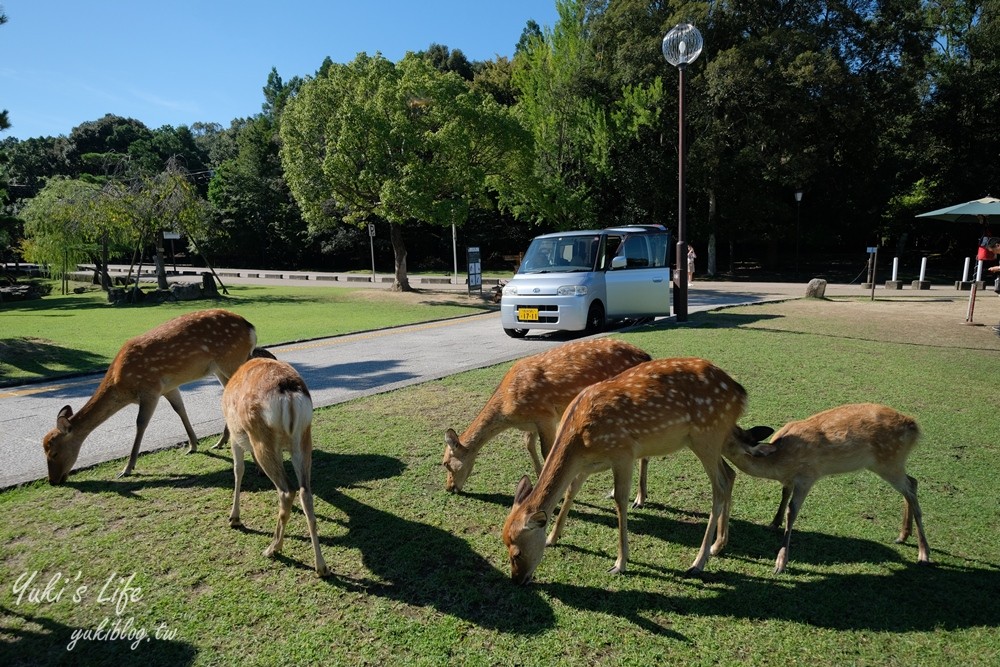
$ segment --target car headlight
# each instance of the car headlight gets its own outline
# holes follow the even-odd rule
[[[583,285],[568,285],[564,286],[560,286],[557,290],[557,294],[560,296],[583,296],[587,294],[588,290],[587,286]]]
[[[503,287],[502,292],[503,296],[516,296],[518,292],[516,285],[509,283]]]

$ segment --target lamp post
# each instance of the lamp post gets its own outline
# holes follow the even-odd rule
[[[677,322],[686,322],[688,313],[688,285],[687,262],[685,174],[686,152],[684,96],[686,67],[700,56],[703,46],[701,33],[691,23],[681,23],[672,28],[665,36],[662,43],[662,52],[667,61],[678,68],[679,75],[678,114],[678,229],[676,251],[677,299],[674,308]]]
[[[795,272],[797,279],[799,275],[799,258],[800,236],[800,204],[803,196],[803,192],[801,189],[797,189],[794,194],[794,196],[796,203],[796,240],[795,263]]]

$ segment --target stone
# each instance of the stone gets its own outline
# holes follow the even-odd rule
[[[825,298],[825,290],[827,286],[827,281],[824,279],[814,278],[808,283],[805,296],[808,298]]]

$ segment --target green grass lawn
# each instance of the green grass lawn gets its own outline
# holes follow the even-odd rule
[[[230,294],[217,299],[134,306],[110,306],[101,291],[50,297],[34,301],[0,304],[0,386],[62,375],[102,370],[106,368],[124,341],[180,314],[207,308],[223,308],[240,313],[256,326],[259,345],[263,346],[452,317],[483,311],[488,305],[462,292],[444,293],[419,292],[403,294],[369,288],[237,286],[229,287]]]
[[[995,665],[1000,654],[1000,555],[998,551],[996,400],[991,392],[957,391],[995,366],[997,350],[920,343],[903,334],[880,341],[876,327],[859,334],[857,311],[868,306],[830,302],[805,308],[788,301],[691,315],[689,325],[648,329],[621,335],[657,357],[695,355],[712,359],[746,387],[751,400],[744,425],[782,423],[840,403],[878,400],[918,418],[925,435],[907,464],[919,487],[934,568],[916,567],[916,542],[894,545],[903,508],[900,495],[866,471],[819,481],[798,516],[787,573],[771,574],[780,537],[767,529],[780,495],[776,482],[737,476],[729,547],[709,562],[702,579],[682,577],[700,545],[711,495],[706,475],[690,451],[652,462],[649,503],[629,515],[631,557],[626,575],[609,575],[616,551],[616,521],[607,473],[593,477],[581,490],[560,545],[547,551],[531,586],[513,586],[500,533],[518,478],[532,470],[518,433],[507,432],[485,447],[462,495],[446,494],[441,463],[445,428],[464,429],[510,365],[487,368],[319,410],[315,413],[313,483],[322,549],[334,576],[316,578],[304,516],[295,509],[280,558],[264,559],[277,514],[277,493],[248,463],[242,502],[243,531],[228,528],[233,479],[228,452],[207,451],[208,438],[195,456],[171,450],[140,456],[135,477],[115,480],[120,461],[78,472],[62,488],[37,483],[0,493],[0,664],[177,664],[610,665]],[[105,621],[153,636],[99,641],[75,636]],[[33,572],[34,598],[22,587]],[[114,591],[127,580],[131,597]]]

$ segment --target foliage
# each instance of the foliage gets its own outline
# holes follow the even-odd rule
[[[305,83],[297,96],[288,103],[281,122],[282,160],[289,185],[311,229],[324,229],[341,221],[361,225],[377,221],[388,221],[395,255],[397,289],[406,289],[406,251],[400,226],[415,220],[438,225],[463,224],[471,206],[483,201],[489,176],[499,177],[504,157],[517,140],[517,127],[493,99],[475,94],[458,75],[437,71],[427,59],[410,53],[397,66],[381,56],[360,55],[350,64],[328,66],[322,75]]]
[[[22,212],[25,238],[22,244],[22,253],[27,261],[47,265],[49,273],[54,278],[61,278],[69,271],[75,270],[77,263],[91,260],[96,254],[97,242],[101,234],[101,216],[95,214],[100,191],[97,186],[77,180],[52,178],[37,196],[31,199]]]

